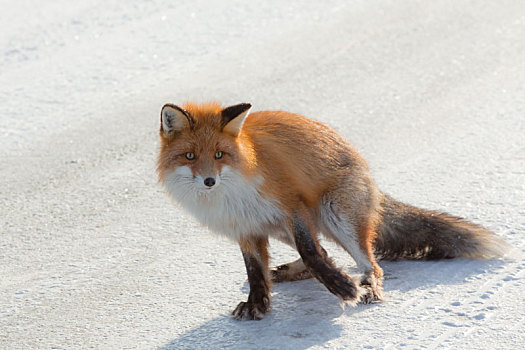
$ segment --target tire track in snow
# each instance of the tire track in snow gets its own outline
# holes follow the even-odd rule
[[[476,292],[474,298],[472,294],[467,299],[472,308],[470,314],[474,314],[474,316],[461,312],[448,309],[444,309],[447,313],[464,318],[467,324],[461,324],[449,322],[442,322],[442,324],[450,327],[449,330],[443,333],[433,340],[432,344],[428,349],[434,349],[443,348],[443,343],[452,343],[454,339],[461,339],[476,329],[470,326],[478,326],[490,321],[496,314],[490,312],[497,308],[493,306],[487,306],[491,299],[496,297],[503,289],[510,287],[504,282],[513,281],[521,281],[525,273],[523,261],[510,264],[504,264],[503,271],[495,273],[494,277],[483,283],[480,290]],[[460,306],[462,302],[453,302],[451,306]],[[504,271],[509,271],[509,273],[501,273]],[[454,346],[452,344],[447,346]]]

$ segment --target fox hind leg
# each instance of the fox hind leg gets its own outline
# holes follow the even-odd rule
[[[366,304],[369,303],[383,300],[382,291],[383,271],[379,265],[378,265],[373,252],[373,240],[376,236],[375,225],[367,222],[359,231],[359,237],[361,252],[367,258],[371,265],[371,269],[365,270],[361,282],[361,286],[368,292],[362,297],[362,302]]]
[[[342,304],[346,302],[353,304],[359,301],[361,291],[354,280],[349,276],[336,267],[332,260],[328,258],[326,252],[320,245],[316,236],[315,226],[312,222],[307,210],[303,207],[303,211],[296,214],[291,225],[291,232],[293,235],[296,248],[300,255],[305,265],[315,278],[325,285],[328,290],[339,298]]]
[[[314,277],[311,272],[303,262],[302,257],[292,262],[283,264],[270,269],[272,280],[275,283],[297,281],[302,280],[309,279]],[[320,253],[323,258],[328,259],[327,252],[323,247],[319,245],[319,249]]]
[[[296,281],[308,279],[313,277],[312,273],[308,269],[300,257],[298,260],[275,267],[270,270],[272,279],[272,281],[276,283],[285,282]]]
[[[377,263],[374,256],[372,248],[372,242],[375,235],[373,220],[368,220],[365,224],[359,225],[355,225],[351,220],[347,219],[347,215],[338,210],[335,204],[328,202],[321,205],[321,215],[324,226],[324,231],[344,248],[352,257],[355,261],[359,270],[363,275],[360,286],[367,292],[361,296],[361,302],[366,304],[382,300],[382,289],[383,271]]]

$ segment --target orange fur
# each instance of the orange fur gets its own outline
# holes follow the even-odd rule
[[[499,256],[507,245],[490,232],[479,226],[446,214],[422,210],[398,202],[379,191],[364,160],[353,146],[328,126],[300,115],[281,111],[255,112],[246,117],[251,105],[243,104],[223,108],[217,102],[203,104],[186,103],[182,108],[167,104],[162,111],[158,165],[159,179],[179,201],[203,223],[238,240],[246,263],[251,290],[249,299],[234,310],[234,317],[240,319],[260,319],[269,308],[268,237],[272,235],[297,249],[304,263],[288,264],[273,274],[275,280],[290,280],[313,275],[343,301],[354,303],[359,300],[366,303],[381,300],[383,273],[374,256],[374,249],[385,257],[434,258],[463,256],[484,258]],[[355,282],[334,265],[318,242],[319,231],[334,240],[350,253],[364,275],[360,284],[366,295],[359,295]],[[215,178],[225,183],[215,186]],[[224,155],[218,158],[214,155],[219,151]],[[188,159],[188,152],[196,156]],[[204,181],[212,177],[213,183]]]
[[[236,138],[220,131],[220,116],[221,106],[214,102],[203,104],[186,103],[183,107],[195,120],[195,130],[186,129],[168,138],[160,131],[161,147],[158,163],[158,170],[160,182],[164,180],[166,172],[183,165],[190,166],[194,174],[201,173],[205,175],[220,173],[223,166],[228,165],[238,170],[247,178],[261,176],[264,180],[260,191],[267,197],[275,199],[290,218],[301,203],[316,211],[322,196],[329,192],[345,190],[354,195],[347,195],[347,206],[353,211],[351,215],[359,220],[358,225],[372,228],[359,231],[361,246],[368,251],[375,236],[374,229],[378,221],[376,212],[371,218],[371,207],[362,200],[371,195],[379,196],[378,192],[370,191],[368,187],[374,187],[373,181],[368,178],[368,167],[353,146],[328,126],[297,114],[279,111],[265,111],[252,113],[246,120],[240,134]],[[184,152],[195,151],[200,155],[198,161],[188,161],[183,157]],[[213,154],[218,150],[223,150],[226,154],[220,162],[213,161]],[[362,175],[368,179],[364,183],[361,179]],[[349,181],[349,176],[356,179]],[[369,224],[370,218],[375,222]]]
[[[161,183],[165,178],[166,172],[182,165],[190,165],[194,174],[218,174],[225,164],[233,165],[248,176],[257,165],[251,144],[240,138],[233,137],[220,131],[221,120],[220,115],[222,108],[215,101],[201,105],[186,103],[183,108],[189,112],[195,121],[195,132],[187,128],[176,134],[167,136],[160,130],[161,147],[157,167]],[[200,158],[196,162],[191,162],[184,158],[185,152],[196,152]],[[219,162],[214,161],[213,156],[217,150],[225,151],[225,158]]]

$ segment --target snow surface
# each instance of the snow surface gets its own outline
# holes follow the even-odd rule
[[[525,141],[525,2],[521,0],[439,1],[356,0],[350,1],[131,1],[97,0],[83,2],[18,0],[0,2],[0,191],[1,211],[0,262],[0,349],[94,348],[111,349],[142,348],[179,349],[430,348],[522,348],[525,338]],[[228,313],[247,296],[248,288],[242,257],[235,243],[208,232],[174,205],[156,182],[155,164],[160,107],[167,102],[180,103],[188,99],[203,101],[214,99],[226,104],[251,102],[255,109],[281,109],[301,113],[332,125],[355,144],[367,158],[380,188],[403,201],[464,216],[493,230],[516,247],[514,259],[486,261],[384,262],[386,303],[341,309],[336,298],[315,280],[276,285],[273,290],[273,311],[261,322],[235,322]],[[298,256],[289,248],[272,241],[273,264],[284,263]],[[348,255],[328,243],[328,252],[351,274],[356,268]]]

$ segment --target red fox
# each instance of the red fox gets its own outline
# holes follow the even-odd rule
[[[161,110],[160,149],[157,168],[160,181],[175,200],[198,220],[212,230],[236,240],[240,246],[246,267],[250,289],[248,300],[239,304],[232,313],[236,320],[261,320],[270,309],[270,290],[272,282],[291,281],[315,277],[344,304],[381,302],[383,273],[375,259],[440,259],[460,257],[477,258],[503,257],[508,247],[506,242],[485,228],[449,214],[417,208],[397,201],[379,190],[371,176],[367,164],[354,147],[333,129],[321,123],[297,114],[280,111],[263,111],[250,114],[251,104],[244,103],[224,108],[217,103],[197,104],[187,103],[182,108],[172,104],[165,104]],[[320,233],[337,243],[351,255],[363,276],[357,281],[340,270],[328,256],[318,239]],[[268,237],[276,238],[298,250],[300,258],[296,261],[269,269]]]

